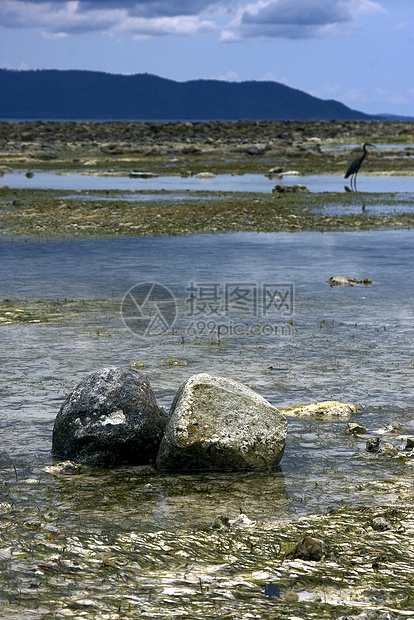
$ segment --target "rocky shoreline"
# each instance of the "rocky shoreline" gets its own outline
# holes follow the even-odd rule
[[[240,231],[269,232],[309,230],[372,230],[382,228],[409,228],[413,226],[412,193],[375,194],[308,192],[306,186],[298,185],[293,188],[277,185],[273,194],[238,192],[188,192],[184,201],[179,193],[161,191],[162,202],[155,191],[143,201],[140,190],[128,199],[128,209],[122,192],[78,192],[75,200],[71,192],[31,189],[30,180],[41,172],[139,178],[159,176],[200,176],[260,174],[276,180],[293,172],[302,176],[324,174],[343,175],[351,160],[359,156],[362,142],[369,142],[379,147],[370,151],[361,174],[369,175],[413,175],[414,122],[353,122],[343,121],[321,122],[244,121],[234,122],[163,123],[117,122],[31,122],[0,122],[0,177],[15,172],[24,173],[27,178],[27,188],[10,189],[5,181],[0,190],[0,227],[3,237],[85,237],[178,235]],[[323,209],[333,205],[344,206],[344,214],[327,214]],[[385,214],[364,208],[384,205],[396,207]],[[347,207],[362,209],[363,215],[346,212]],[[354,144],[356,149],[341,148]]]
[[[143,157],[157,168],[161,162],[156,160],[175,156],[190,160],[202,160],[208,158],[211,165],[221,168],[219,157],[231,158],[236,167],[247,168],[244,163],[236,160],[246,158],[251,163],[262,158],[281,159],[306,159],[317,168],[319,158],[323,159],[325,169],[344,159],[342,153],[328,147],[336,145],[353,143],[357,146],[366,141],[381,144],[411,144],[414,140],[414,122],[361,122],[341,121],[323,122],[263,121],[162,123],[122,122],[57,122],[29,121],[25,122],[0,122],[0,165],[20,168],[30,164],[49,169],[60,168],[65,165],[71,168],[86,166],[90,169],[117,163],[127,168]],[[406,167],[403,162],[414,155],[412,146],[392,153],[393,157],[398,157],[398,166],[400,170]],[[371,154],[372,161],[384,160],[383,154],[380,150]],[[92,154],[96,160],[81,160]]]

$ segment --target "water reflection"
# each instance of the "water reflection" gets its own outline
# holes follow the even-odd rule
[[[197,528],[211,527],[218,514],[232,519],[242,512],[251,518],[263,521],[274,520],[286,511],[288,497],[283,474],[280,469],[270,474],[249,473],[203,474],[161,476],[155,472],[141,473],[140,468],[124,467],[111,471],[98,470],[94,472],[54,477],[56,503],[65,508],[68,522],[80,519],[87,528],[101,527],[131,530],[138,528],[142,531],[164,529],[173,530],[183,526]]]
[[[125,199],[138,200],[139,196],[134,192],[145,191],[191,191],[258,192],[271,193],[275,185],[275,179],[261,174],[232,175],[228,174],[218,175],[212,178],[169,176],[142,179],[130,178],[126,176],[94,176],[83,174],[57,174],[40,172],[35,174],[33,178],[27,179],[23,173],[5,174],[2,181],[2,185],[18,189],[22,188],[85,191],[94,190],[131,192],[131,195],[125,194]],[[296,184],[304,185],[312,192],[343,192],[343,176],[331,175],[303,175],[297,174],[284,174],[277,182],[289,187]],[[411,176],[366,175],[362,174],[359,179],[359,189],[363,192],[414,192],[413,181]]]

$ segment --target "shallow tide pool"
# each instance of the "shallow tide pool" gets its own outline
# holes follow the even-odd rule
[[[350,183],[343,176],[331,175],[305,175],[284,173],[283,178],[269,178],[263,174],[247,174],[241,175],[221,174],[210,178],[171,176],[165,176],[143,179],[114,175],[98,175],[71,173],[51,173],[39,172],[29,179],[22,173],[5,173],[1,179],[2,185],[18,189],[26,188],[32,189],[75,190],[115,190],[132,192],[145,190],[150,191],[209,191],[216,192],[223,191],[234,192],[238,191],[271,193],[276,184],[290,186],[297,184],[305,185],[312,192],[345,192],[345,186],[349,187]],[[365,175],[361,172],[357,180],[357,189],[362,192],[385,192],[412,193],[414,189],[413,176],[381,175]],[[126,199],[136,199],[133,194]]]
[[[412,230],[353,233],[237,234],[112,240],[0,242],[2,319],[1,338],[0,551],[4,577],[0,584],[0,615],[5,618],[88,617],[185,617],[221,617],[225,612],[241,618],[251,610],[259,617],[274,617],[275,609],[263,594],[263,583],[274,580],[300,591],[304,602],[316,595],[316,584],[297,586],[297,579],[311,579],[298,559],[282,566],[279,554],[304,532],[319,532],[313,520],[337,511],[374,508],[413,507],[412,459],[404,456],[405,437],[414,435],[413,371],[413,234]],[[290,418],[286,449],[278,471],[267,474],[166,475],[131,467],[74,474],[51,475],[51,436],[54,419],[66,394],[85,376],[104,366],[137,363],[148,377],[161,405],[168,408],[180,383],[198,371],[224,375],[247,384],[278,407],[333,399],[362,406],[355,418],[320,421]],[[120,307],[127,292],[146,282],[161,284],[172,293],[176,309],[175,321],[162,333],[143,334],[139,322],[125,324]],[[324,597],[329,609],[342,605],[394,609],[396,600],[380,603],[357,591],[349,567],[343,573],[342,595],[332,585],[339,576],[331,573]],[[219,513],[234,519],[241,511],[258,524],[254,534],[211,534],[211,526]],[[366,441],[373,436],[392,443],[400,453],[393,457],[366,452]],[[371,280],[373,284],[330,288],[327,278],[339,275]],[[251,304],[225,305],[225,293],[237,288],[249,291]],[[305,607],[296,612],[301,617],[340,617],[338,611]],[[271,287],[286,300],[265,309],[262,303],[264,286]],[[215,305],[193,305],[203,292],[215,290]],[[349,421],[356,421],[367,429],[358,437],[345,432]],[[273,544],[267,540],[274,528],[283,528]],[[292,608],[280,608],[280,618],[292,616]]]

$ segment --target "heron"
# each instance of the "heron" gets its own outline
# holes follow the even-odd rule
[[[362,149],[363,147],[363,155],[352,162],[349,167],[345,175],[345,179],[351,176],[351,182],[350,180],[351,187],[352,191],[352,180],[353,182],[354,191],[356,191],[356,177],[363,162],[367,154],[367,146],[376,146],[369,143],[364,143]]]

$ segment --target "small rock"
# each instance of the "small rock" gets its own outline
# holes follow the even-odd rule
[[[292,590],[288,590],[285,594],[284,596],[284,600],[287,602],[297,602],[299,601],[299,597],[297,593],[296,592]]]
[[[350,434],[357,435],[361,435],[365,433],[367,429],[357,423],[349,423],[347,428],[346,431]]]
[[[228,517],[224,515],[217,515],[213,523],[212,527],[213,529],[222,530],[226,530],[230,529],[230,521]]]
[[[265,153],[266,149],[262,147],[255,145],[251,145],[253,146],[250,146],[245,149],[245,153],[248,155],[255,156],[259,156]]]
[[[372,528],[376,531],[384,531],[392,529],[392,528],[389,522],[383,517],[374,517],[371,522]]]
[[[372,281],[367,278],[361,279],[352,278],[343,276],[337,276],[331,277],[326,282],[332,287],[338,286],[342,287],[359,285],[363,285],[367,286],[372,284]]]
[[[245,514],[241,513],[236,518],[229,521],[230,526],[233,527],[245,528],[246,527],[253,527],[256,525],[256,521],[250,520]]]
[[[389,442],[383,442],[380,447],[379,452],[384,455],[393,457],[397,455],[398,454],[398,450],[397,449],[394,445]]]
[[[332,417],[348,417],[356,413],[360,409],[360,405],[353,405],[336,401],[323,401],[309,404],[299,405],[286,408],[279,408],[286,416],[300,418],[313,417],[317,419],[328,419]]]
[[[134,171],[129,174],[129,178],[136,179],[147,179],[156,178],[158,175],[155,173],[144,171]]]
[[[216,174],[209,172],[201,172],[194,175],[194,176],[199,179],[206,179],[206,180],[215,178],[216,176]]]
[[[412,437],[408,437],[406,441],[405,451],[413,450],[414,448],[414,438]]]
[[[372,438],[367,441],[366,444],[366,451],[370,452],[371,453],[377,453],[379,450],[380,440],[377,436],[376,438]]]
[[[314,538],[310,536],[305,536],[300,543],[299,543],[294,551],[293,557],[298,559],[302,559],[308,561],[320,561],[325,553],[325,546],[322,540]]]
[[[297,185],[289,186],[281,185],[277,185],[273,188],[272,193],[278,194],[285,193],[308,193],[309,189],[304,185],[300,184],[295,184]]]
[[[264,592],[267,597],[272,598],[280,598],[280,589],[277,583],[269,583],[265,585],[265,590]]]
[[[146,365],[144,362],[140,361],[133,361],[129,363],[128,366],[137,370],[139,369],[143,369],[147,366]]]
[[[64,473],[78,474],[82,472],[82,464],[67,460],[68,461],[63,461],[58,463],[51,466],[46,466],[44,469],[45,472],[55,475],[58,475]]]
[[[405,432],[403,428],[400,424],[396,422],[392,422],[389,426],[384,427],[375,432],[378,434],[383,435],[397,435],[402,434]]]
[[[202,151],[200,148],[193,145],[191,145],[183,148],[181,152],[186,155],[197,155],[203,152]]]
[[[283,167],[279,166],[278,167],[274,167],[270,169],[269,170],[265,175],[266,177],[270,179],[275,178],[282,178],[283,176],[282,171],[283,173]]]

